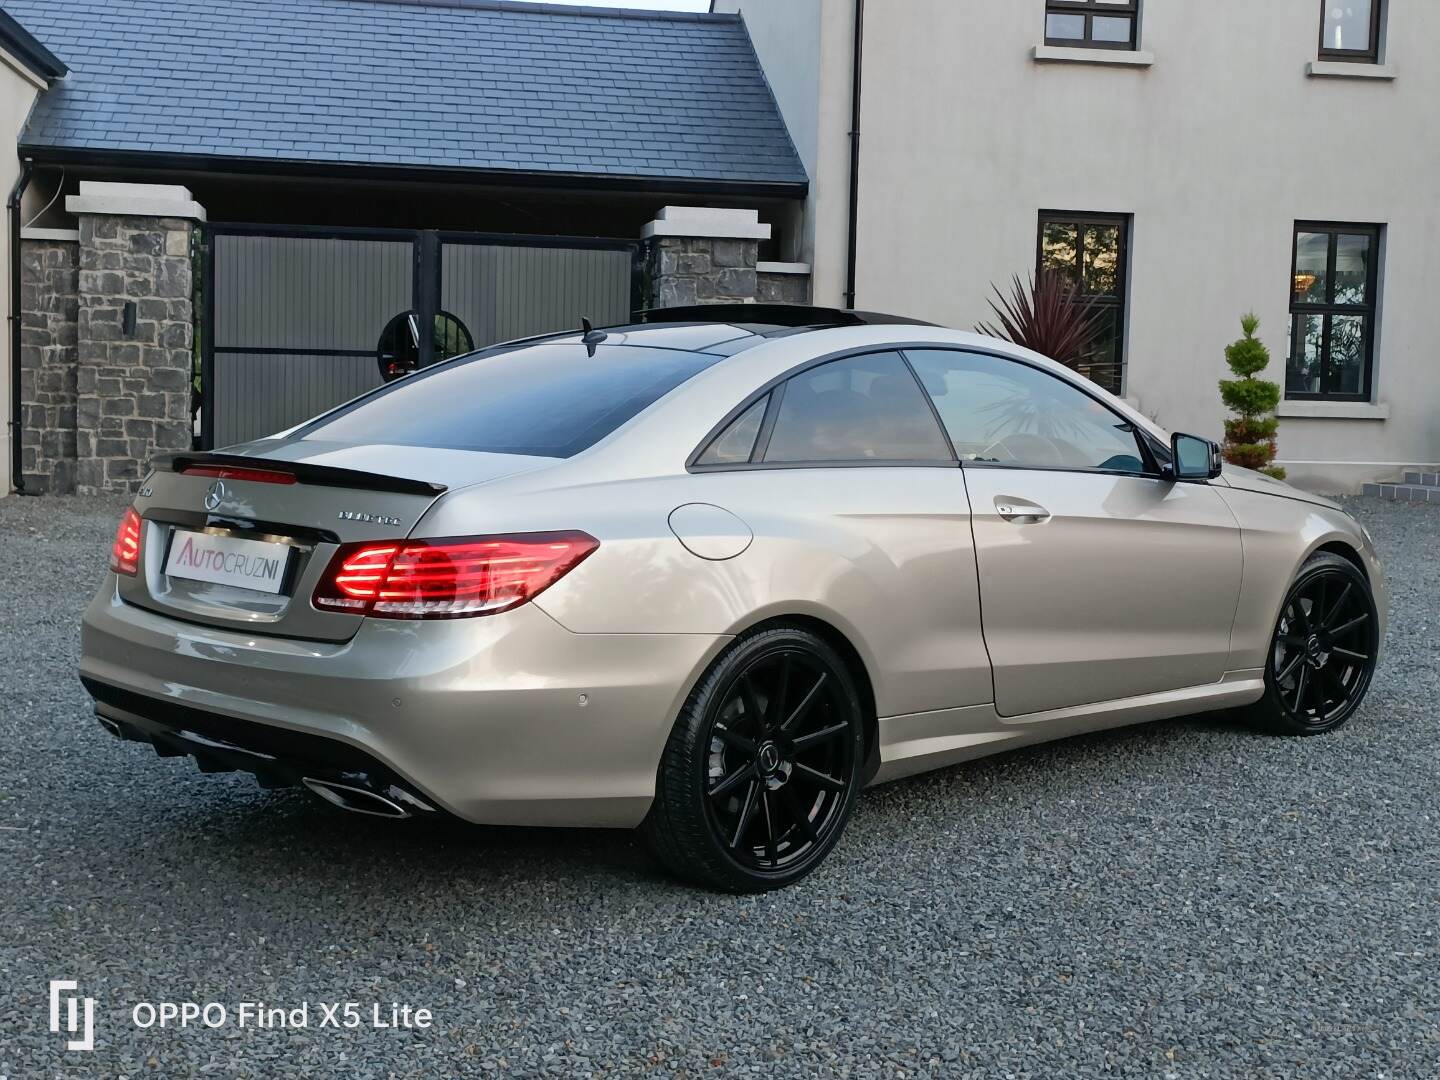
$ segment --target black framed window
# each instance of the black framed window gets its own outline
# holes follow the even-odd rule
[[[1136,49],[1139,14],[1139,0],[1047,0],[1045,11],[1045,41],[1051,45],[1091,48]]]
[[[1292,261],[1291,306],[1291,344],[1286,373],[1286,398],[1294,399],[1370,400],[1380,239],[1380,226],[1301,222],[1296,225]]]
[[[1084,302],[1091,303],[1102,326],[1076,369],[1111,393],[1121,394],[1124,380],[1124,336],[1126,321],[1127,270],[1129,217],[1124,215],[1042,211],[1040,215],[1036,273],[1056,272],[1079,293]]]
[[[1320,58],[1326,60],[1371,63],[1378,63],[1384,0],[1322,0]]]

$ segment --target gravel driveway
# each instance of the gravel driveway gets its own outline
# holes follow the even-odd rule
[[[565,1075],[638,1071],[695,1077],[737,1074],[1058,1078],[1091,1077],[1434,1077],[1440,1074],[1440,636],[1440,509],[1355,500],[1386,559],[1394,593],[1387,656],[1363,711],[1337,736],[1284,741],[1203,717],[1085,737],[871,790],[827,865],[797,888],[761,898],[727,898],[684,889],[658,874],[632,835],[396,823],[344,815],[295,792],[264,793],[246,775],[200,776],[191,764],[111,739],[96,725],[75,674],[79,616],[99,577],[120,504],[111,500],[0,499],[5,601],[0,613],[0,1077],[133,1075],[310,1076]],[[172,1000],[283,1005],[340,1001],[399,1003],[434,1010],[430,1030],[136,1029],[134,1005]],[[70,978],[96,1000],[96,1052],[68,1054],[48,1027],[48,980]]]

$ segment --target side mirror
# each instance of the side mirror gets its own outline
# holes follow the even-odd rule
[[[1221,448],[1213,441],[1183,433],[1174,433],[1171,440],[1172,459],[1170,469],[1171,479],[1179,481],[1194,481],[1211,479],[1220,476],[1222,467]]]

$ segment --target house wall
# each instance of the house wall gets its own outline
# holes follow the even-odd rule
[[[1425,296],[1427,284],[1440,278],[1440,200],[1435,196],[1440,154],[1434,118],[1440,75],[1423,50],[1440,35],[1440,5],[1426,0],[1390,0],[1385,64],[1398,74],[1392,81],[1310,77],[1306,65],[1316,59],[1321,6],[1313,0],[1208,0],[1201,6],[1153,0],[1143,3],[1140,49],[1154,54],[1146,67],[1037,62],[1032,53],[1043,40],[1043,0],[867,0],[857,305],[966,327],[987,316],[991,285],[1033,269],[1040,209],[1132,214],[1126,394],[1165,426],[1218,437],[1224,413],[1215,388],[1242,312],[1254,309],[1274,358],[1268,377],[1284,381],[1293,222],[1310,219],[1386,225],[1373,407],[1368,419],[1284,416],[1279,437],[1280,457],[1301,484],[1334,491],[1440,458],[1440,381],[1436,360],[1440,309]],[[842,301],[846,222],[820,205],[825,193],[844,189],[849,165],[822,148],[844,138],[849,118],[819,115],[811,251],[816,303]],[[826,103],[849,83],[849,38],[823,30],[814,78]],[[763,62],[776,48],[767,38],[784,20],[759,8],[806,8],[805,0],[732,0],[745,14]],[[847,19],[851,3],[827,3],[826,24]],[[793,131],[807,122],[791,115],[803,93],[780,99]]]
[[[0,145],[14,146],[41,85],[16,59],[0,48]],[[0,443],[0,496],[11,491],[11,445],[8,433],[12,364],[17,361],[11,354],[11,339],[7,331],[0,336],[0,387],[0,428],[4,428],[6,436]],[[10,294],[10,226],[8,214],[0,213],[0,302],[7,316]],[[6,200],[19,177],[20,163],[15,154],[0,154],[0,205]],[[0,326],[8,327],[8,323],[0,322]]]
[[[851,108],[851,71],[849,63],[853,38],[852,8],[845,0],[713,0],[714,12],[743,13],[761,64],[811,182],[801,221],[792,221],[782,214],[773,219],[784,226],[785,246],[779,257],[813,265],[816,303],[838,304],[845,287],[845,254],[848,231],[849,124]]]

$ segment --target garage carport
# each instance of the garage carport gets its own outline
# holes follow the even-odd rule
[[[7,0],[5,8],[69,65],[71,77],[40,96],[21,136],[20,154],[30,165],[23,201],[37,370],[21,396],[26,490],[55,491],[135,487],[154,454],[262,436],[459,348],[573,325],[623,320],[640,305],[762,298],[760,261],[795,275],[807,176],[738,16],[561,7],[493,0],[228,0],[182,6],[165,0]],[[671,207],[739,214],[719,228],[707,217],[646,232]],[[769,282],[775,292],[803,294],[804,280]]]

